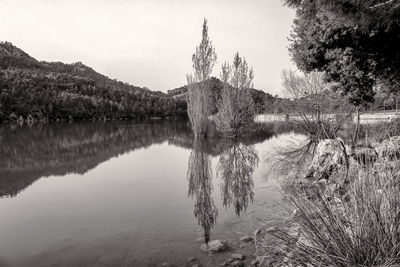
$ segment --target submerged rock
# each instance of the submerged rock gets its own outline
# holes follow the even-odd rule
[[[222,266],[229,266],[232,262],[236,261],[234,259],[230,258],[229,259],[225,261],[225,262],[220,265]]]
[[[239,253],[233,253],[232,255],[231,253],[231,258],[235,260],[244,260],[245,258],[245,256]]]
[[[229,265],[234,266],[240,266],[238,267],[244,266],[244,262],[243,262],[239,260],[236,260]]]
[[[259,228],[258,228],[252,233],[256,236],[262,233],[262,230]]]
[[[257,260],[253,260],[250,265],[253,266],[257,266],[258,265],[258,261]]]
[[[312,246],[310,242],[308,240],[304,235],[305,234],[300,234],[298,240],[296,244],[296,246],[305,247],[310,247]]]
[[[243,236],[241,239],[240,237],[240,241],[245,242],[249,242],[253,241],[253,237],[249,236],[250,235],[247,235]]]
[[[200,238],[196,238],[195,241],[195,242],[200,243],[204,242],[204,237],[198,237]]]
[[[201,250],[210,252],[211,253],[215,253],[225,251],[228,249],[228,246],[226,242],[219,240],[213,240],[206,244],[202,244],[200,247]]]
[[[268,233],[278,232],[277,231],[279,230],[275,227],[272,226],[270,227],[265,231]],[[296,209],[294,212],[294,217],[295,215],[295,213]]]
[[[291,237],[297,240],[298,239],[300,234],[300,230],[298,225],[293,225],[287,230],[287,234]]]

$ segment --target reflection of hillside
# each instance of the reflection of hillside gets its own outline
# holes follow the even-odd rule
[[[113,157],[140,148],[167,141],[173,145],[189,149],[193,148],[194,139],[188,123],[184,121],[158,121],[140,124],[135,124],[128,122],[109,122],[105,123],[99,122],[88,123],[56,124],[27,126],[13,129],[10,125],[3,125],[0,129],[0,196],[14,196],[41,177],[56,175],[60,176],[70,173],[82,174]],[[242,141],[247,145],[258,143],[272,137],[274,131],[269,127]],[[220,153],[217,147],[220,140],[216,138],[206,139],[203,145],[204,152],[212,156],[216,156]]]
[[[169,137],[189,138],[191,133],[185,122],[170,121],[147,124],[105,123],[83,123],[40,125],[31,128],[26,127],[13,130],[8,126],[0,127],[0,196],[14,196],[31,184],[37,179],[44,176],[59,175],[64,175],[68,173],[84,173],[110,158],[138,148],[148,147],[153,144],[165,142]]]

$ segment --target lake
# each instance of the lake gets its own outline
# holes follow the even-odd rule
[[[228,257],[226,253],[210,256],[199,249],[202,242],[215,239],[232,240],[232,251],[246,251],[250,253],[254,248],[253,243],[243,244],[237,241],[245,234],[250,234],[261,224],[259,219],[278,223],[286,218],[280,206],[281,198],[278,188],[276,172],[272,171],[268,155],[277,148],[286,146],[301,135],[273,126],[258,135],[238,142],[224,141],[215,137],[204,141],[194,139],[187,121],[159,121],[146,123],[118,122],[101,122],[61,123],[18,127],[4,124],[0,128],[0,228],[0,266],[160,266],[164,262],[174,263],[178,266],[186,266],[188,257],[195,257],[202,266],[216,266]]]

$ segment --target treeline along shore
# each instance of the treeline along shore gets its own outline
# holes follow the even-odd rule
[[[187,118],[187,106],[186,101],[187,85],[170,90],[166,93],[159,91],[152,91],[145,87],[134,86],[108,77],[99,73],[80,62],[69,64],[58,62],[46,62],[37,60],[9,42],[1,42],[0,47],[0,123],[24,123],[82,120],[118,120],[160,118]],[[252,96],[256,105],[257,112],[261,113],[265,111],[265,102],[272,102],[275,97],[260,90],[252,89]],[[216,78],[211,78],[214,104],[218,101],[222,86],[222,82]]]

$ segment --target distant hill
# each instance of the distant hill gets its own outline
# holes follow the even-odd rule
[[[109,118],[126,119],[153,117],[186,116],[186,102],[181,99],[175,99],[161,92],[156,92],[143,88],[118,81],[101,74],[80,62],[69,64],[58,62],[44,62],[38,61],[22,50],[9,42],[1,42],[0,48],[0,121],[24,119],[37,120],[76,119]]]
[[[185,98],[187,90],[187,85],[166,92],[154,91],[112,79],[79,62],[71,64],[67,64],[60,62],[49,62],[39,61],[9,42],[0,42],[0,121],[37,120],[49,121],[60,120],[105,119],[139,119],[155,117],[186,117],[186,103]],[[273,104],[277,98],[260,90],[250,89],[255,103],[257,113],[268,112],[273,109]],[[211,80],[213,96],[213,112],[217,112],[216,104],[219,100],[223,82],[213,76]]]
[[[252,88],[250,90],[255,105],[256,113],[262,113],[266,111],[266,104],[273,103],[276,98],[270,94],[263,91]],[[216,103],[219,99],[223,85],[222,82],[218,78],[212,77],[211,80],[211,85],[213,94],[214,106],[214,111],[216,108]],[[186,95],[187,91],[187,85],[185,85],[180,87],[167,91],[167,95],[172,97],[176,99],[184,99]]]

